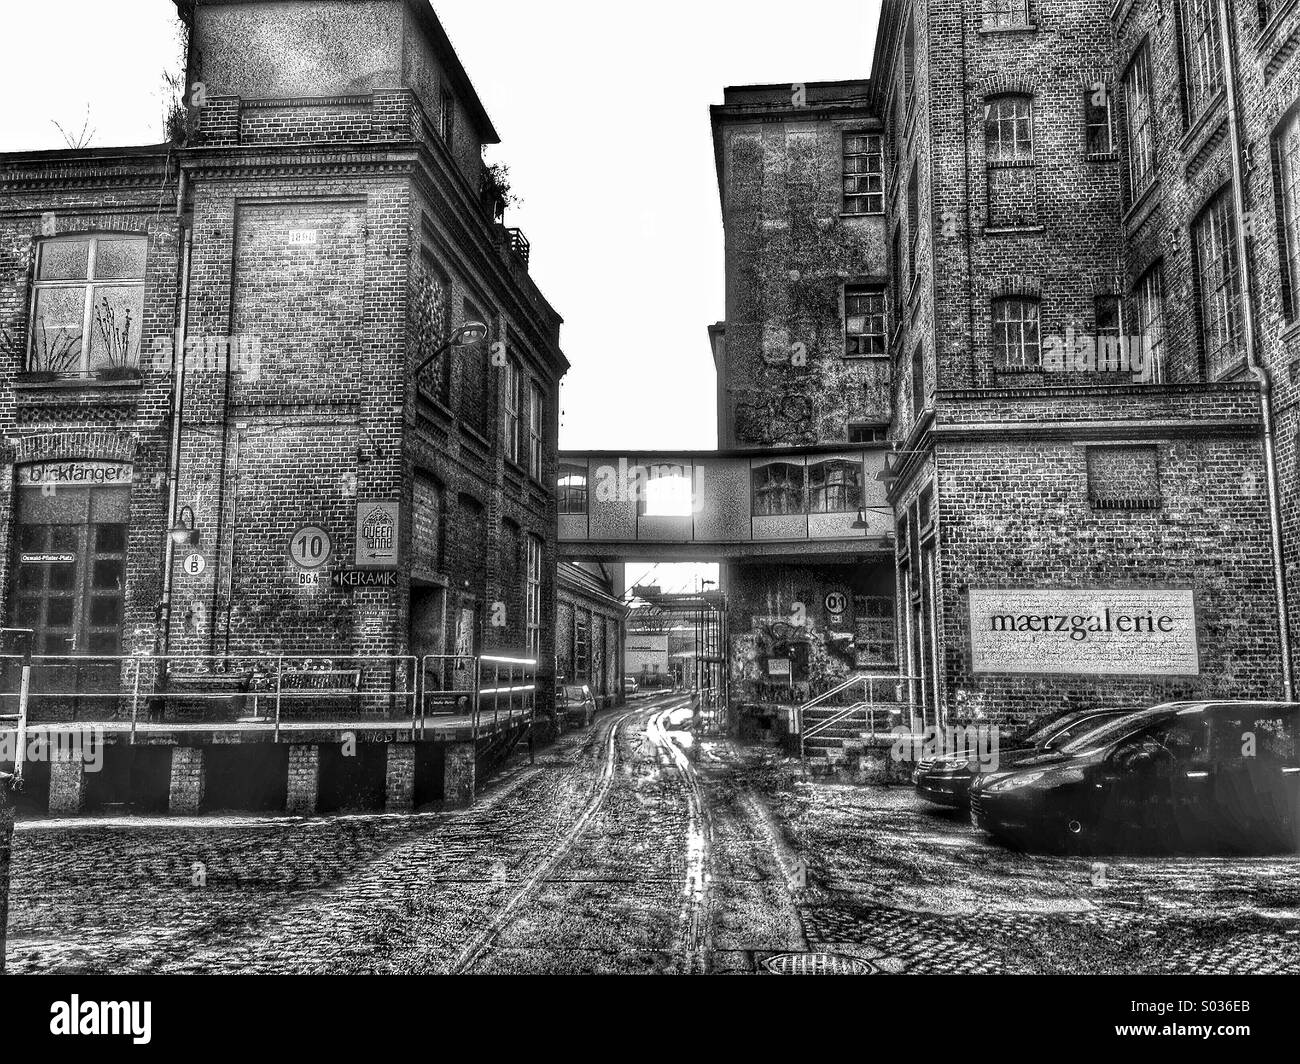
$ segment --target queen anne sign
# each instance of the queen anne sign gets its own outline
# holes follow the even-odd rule
[[[373,569],[396,569],[398,565],[398,534],[400,526],[400,503],[383,499],[357,502],[355,564],[358,568]]]

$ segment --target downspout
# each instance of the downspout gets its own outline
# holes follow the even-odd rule
[[[181,222],[184,232],[181,281],[181,294],[172,355],[173,390],[171,435],[168,470],[168,497],[162,597],[160,605],[158,646],[163,657],[159,676],[165,681],[167,674],[166,656],[169,652],[172,606],[175,545],[170,533],[176,522],[177,512],[184,382],[186,361],[185,356],[193,228]],[[179,181],[176,214],[178,219],[182,218],[187,175],[182,169]]]
[[[1246,209],[1242,169],[1243,145],[1239,127],[1236,81],[1236,60],[1231,44],[1233,39],[1226,0],[1220,0],[1217,5],[1224,58],[1225,84],[1234,207],[1234,235],[1242,282],[1242,311],[1247,367],[1258,383],[1259,389],[1270,520],[1283,682],[1283,698],[1291,702],[1294,696],[1287,592],[1286,588],[1272,401],[1273,390],[1270,370],[1259,362],[1256,347],[1253,291],[1247,248],[1245,221]]]

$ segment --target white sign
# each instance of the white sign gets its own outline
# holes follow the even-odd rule
[[[843,615],[847,610],[848,604],[848,598],[843,592],[829,592],[824,599],[824,604],[827,612],[837,619]]]
[[[296,531],[291,538],[288,551],[291,560],[300,570],[307,571],[319,570],[328,563],[332,555],[332,542],[326,530],[316,526],[304,526]]]
[[[311,246],[317,243],[317,229],[291,229],[288,233],[288,241],[291,246]]]
[[[187,575],[194,576],[202,575],[206,568],[206,562],[204,557],[196,552],[185,557],[182,563],[183,570]]]
[[[381,569],[396,569],[398,564],[398,533],[400,522],[400,507],[396,501],[372,500],[358,502],[356,514],[356,540],[355,565],[360,568]]]
[[[969,605],[973,672],[980,673],[1164,676],[1194,676],[1200,673],[1194,592],[1187,590],[1106,589],[1058,590],[970,590]]]
[[[131,484],[133,479],[133,465],[126,463],[96,461],[58,461],[20,466],[17,471],[18,486],[45,486],[49,485],[73,487],[90,486],[126,486]]]

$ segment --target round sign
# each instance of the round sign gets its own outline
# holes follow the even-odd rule
[[[831,614],[837,616],[843,615],[847,611],[848,603],[848,598],[843,592],[830,592],[825,596],[824,603],[826,610]]]
[[[182,565],[184,571],[187,575],[194,576],[202,574],[206,568],[206,561],[202,555],[196,553],[185,556]]]
[[[320,569],[327,564],[332,555],[332,542],[327,532],[316,526],[305,526],[294,533],[289,544],[289,555],[293,563],[300,569],[307,571]]]

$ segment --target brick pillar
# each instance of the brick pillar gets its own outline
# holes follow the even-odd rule
[[[11,775],[0,772],[0,975],[5,972],[5,949],[7,925],[12,835],[14,820],[10,791]]]
[[[205,769],[204,752],[202,748],[177,746],[172,749],[169,801],[169,811],[173,813],[186,813],[191,814],[199,812],[205,793]]]
[[[54,813],[79,813],[84,809],[85,786],[85,765],[81,757],[65,756],[52,759],[50,767],[49,812]]]
[[[445,750],[444,771],[444,801],[453,804],[471,804],[475,796],[476,774],[476,747],[474,742],[447,743]]]
[[[292,745],[289,749],[287,798],[286,811],[292,814],[306,816],[314,815],[317,809],[319,785],[319,747],[315,745]]]
[[[393,812],[411,811],[414,806],[415,748],[414,744],[388,743],[387,748],[386,793],[385,806],[388,811]]]

